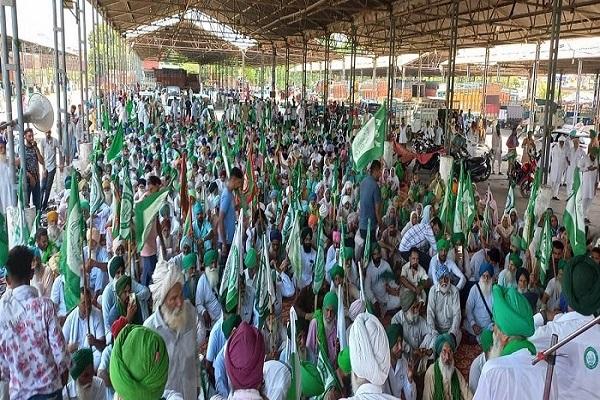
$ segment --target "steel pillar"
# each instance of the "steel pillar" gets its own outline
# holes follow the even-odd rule
[[[352,30],[351,47],[350,75],[350,83],[349,87],[350,101],[350,106],[352,110],[355,105],[355,97],[356,75],[356,68],[357,48],[356,27],[353,26]]]
[[[66,120],[67,105],[63,101],[61,94],[63,87],[62,82],[66,80],[66,65],[61,63],[62,57],[60,56],[59,39],[59,34],[63,29],[63,27],[58,27],[58,14],[57,7],[62,7],[62,1],[60,4],[57,0],[53,0],[52,4],[53,10],[53,28],[54,50],[54,80],[56,99],[55,121],[59,144],[64,148],[64,142],[67,136],[66,127],[63,123],[63,120]],[[59,152],[60,162],[63,163],[66,156],[66,151],[64,155]]]
[[[552,123],[552,118],[556,110],[554,105],[555,97],[556,72],[557,68],[558,53],[560,30],[562,7],[562,0],[552,0],[552,19],[550,42],[548,69],[547,85],[546,90],[546,104],[544,110],[544,119],[543,126],[545,134],[544,139],[544,146],[542,156],[542,179],[544,184],[547,184],[548,177],[551,139],[551,133],[553,128]]]
[[[290,50],[289,45],[286,40],[285,67],[285,101],[286,107],[288,103],[289,105],[289,89],[290,71],[289,73],[290,65]]]
[[[101,123],[100,100],[99,102],[100,94],[100,63],[99,52],[98,31],[99,19],[98,12],[95,7],[92,12],[92,35],[94,42],[93,54],[94,68],[94,105],[96,117],[96,121],[95,128],[96,132],[99,131],[99,124]]]
[[[261,98],[262,99],[264,99],[264,94],[265,76],[265,72],[264,57],[264,53],[265,52],[261,51],[261,61],[260,78]]]
[[[487,117],[486,116],[487,94],[488,71],[490,50],[489,46],[486,46],[484,66],[483,77],[482,94],[481,109],[480,116],[483,118]]]
[[[0,4],[0,33],[1,31],[0,42],[1,47],[0,56],[2,79],[4,88],[5,110],[5,115],[6,121],[12,121],[12,89],[9,70],[14,70],[14,65],[9,63],[9,48],[6,24],[5,6]],[[8,161],[10,180],[10,185],[12,193],[12,206],[16,206],[16,188],[15,157],[15,151],[13,130],[12,125],[6,127],[7,144],[6,148],[8,155]]]
[[[392,109],[394,93],[395,73],[395,52],[396,30],[396,23],[391,8],[390,11],[389,40],[388,65],[387,99],[387,130],[386,134],[390,132],[392,113]]]
[[[373,64],[372,71],[372,80],[373,96],[373,100],[377,101],[377,84],[376,80],[377,68],[377,58],[375,55],[372,60]]]
[[[325,109],[328,103],[329,87],[329,79],[330,57],[330,33],[326,33],[325,52],[325,63],[324,68],[323,91],[323,102]]]
[[[580,93],[582,81],[582,64],[583,64],[581,59],[579,59],[578,62],[577,83],[576,94],[575,107],[573,119],[573,125],[576,125],[578,121],[579,112],[580,104]]]
[[[401,71],[402,76],[401,79],[402,79],[401,84],[401,100],[404,101],[405,82],[406,80],[405,68],[403,65]]]
[[[448,62],[448,67],[446,83],[446,104],[447,106],[445,118],[445,137],[446,147],[449,147],[450,141],[450,113],[453,108],[454,94],[455,72],[458,35],[458,7],[459,5],[458,0],[453,0],[452,5],[451,34],[449,47],[450,51]]]
[[[87,142],[87,133],[88,129],[87,122],[88,115],[87,104],[88,85],[87,70],[87,48],[85,8],[86,0],[79,0],[75,3],[76,9],[76,19],[78,30],[78,42],[79,64],[79,85],[80,91],[81,113],[79,119],[82,129],[83,140]]]
[[[537,82],[537,78],[539,67],[540,51],[541,43],[539,40],[536,44],[535,58],[532,66],[532,70],[530,82],[529,103],[530,114],[529,117],[529,124],[528,131],[535,131],[535,114],[536,104]]]
[[[307,78],[307,41],[306,37],[303,37],[303,51],[302,55],[303,59],[302,64],[302,100],[306,100]]]
[[[600,123],[600,73],[596,72],[595,76],[594,85],[593,108],[592,117],[596,132],[598,132]]]
[[[273,99],[277,98],[276,97],[276,48],[273,44],[272,49],[272,54],[271,75],[271,92],[270,97]]]

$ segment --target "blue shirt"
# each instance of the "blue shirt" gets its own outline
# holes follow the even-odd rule
[[[224,357],[225,350],[225,346],[219,351],[216,357],[213,364],[215,379],[215,388],[218,394],[227,400],[230,391],[228,377],[227,375]]]
[[[223,347],[226,341],[225,337],[222,330],[223,317],[221,314],[221,317],[213,326],[210,332],[207,349],[206,359],[210,362],[215,362],[216,357]]]
[[[232,243],[235,231],[236,218],[235,211],[234,197],[231,191],[227,188],[225,188],[221,196],[219,209],[220,213],[224,214],[224,222],[225,238],[228,245]],[[223,238],[219,237],[219,243],[222,243],[222,239]]]
[[[360,206],[359,225],[359,229],[364,230],[368,230],[368,221],[371,220],[371,230],[375,230],[377,225],[376,212],[376,204],[381,202],[381,196],[380,189],[376,181],[371,175],[367,175],[361,182],[359,191],[360,195]]]

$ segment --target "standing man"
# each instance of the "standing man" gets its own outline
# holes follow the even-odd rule
[[[16,246],[9,252],[6,267],[8,273],[7,282],[10,289],[0,300],[0,380],[10,380],[9,389],[10,399],[28,399],[39,394],[44,398],[60,398],[62,389],[67,382],[69,370],[70,357],[67,352],[65,341],[59,325],[54,304],[49,298],[38,297],[34,288],[29,285],[32,275],[33,253],[25,246]]]
[[[492,149],[493,155],[492,170],[492,174],[496,173],[495,172],[494,164],[497,163],[498,173],[500,175],[502,174],[501,170],[502,156],[502,139],[501,135],[500,122],[496,121],[494,132],[492,135]]]
[[[573,137],[571,141],[572,147],[567,150],[567,166],[566,173],[567,196],[571,196],[572,186],[573,186],[574,174],[576,167],[578,167],[580,161],[586,156],[585,151],[581,147],[579,142],[579,138]]]
[[[587,155],[582,158],[579,163],[579,167],[582,173],[581,186],[582,194],[583,212],[586,223],[590,223],[588,216],[589,210],[596,194],[598,178],[597,148],[593,147],[590,147]]]
[[[57,152],[61,154],[61,163],[60,168],[62,173],[63,166],[62,161],[62,151],[59,143],[57,139],[52,137],[50,129],[46,133],[45,139],[40,143],[43,156],[44,163],[43,178],[41,188],[41,194],[42,198],[41,209],[45,210],[47,207],[56,171],[56,160]]]
[[[381,176],[382,170],[381,161],[375,160],[371,163],[370,172],[361,182],[359,191],[360,195],[359,218],[359,226],[361,237],[366,241],[367,233],[369,226],[369,220],[371,223],[370,227],[371,233],[371,240],[374,241],[377,228],[382,223],[381,210],[381,202],[382,202],[380,189],[377,183]]]
[[[14,201],[15,201],[11,183],[12,182],[12,178],[10,174],[10,169],[6,152],[6,141],[4,137],[0,136],[0,213],[6,214],[6,208],[13,205]]]
[[[33,131],[30,127],[24,130],[25,146],[25,158],[24,163],[27,182],[27,190],[25,200],[25,206],[29,207],[30,197],[37,211],[41,205],[40,193],[39,164],[44,165],[44,159],[34,139]]]
[[[552,200],[558,200],[558,195],[563,174],[567,166],[566,150],[565,145],[565,139],[563,135],[558,139],[558,144],[554,144],[550,153],[550,170],[549,183],[552,188]]]
[[[156,216],[154,222],[151,223],[151,227],[140,254],[142,262],[142,270],[141,283],[145,286],[149,286],[151,282],[155,267],[158,260],[157,251],[158,253],[157,242],[157,238],[161,230],[159,224],[159,220]],[[148,189],[145,196],[158,192],[161,186],[161,181],[159,177],[153,175],[148,178]]]
[[[221,195],[217,225],[218,235],[218,242],[221,249],[221,264],[224,265],[235,233],[236,217],[234,191],[238,190],[243,185],[243,172],[237,167],[231,168],[230,176],[224,189]]]

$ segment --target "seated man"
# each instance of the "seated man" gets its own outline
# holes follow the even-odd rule
[[[446,333],[453,335],[455,339],[455,343],[459,344],[462,336],[460,327],[461,317],[461,310],[458,289],[450,281],[450,272],[446,266],[442,265],[437,271],[437,276],[438,284],[434,285],[429,293],[427,312],[427,322],[435,336]]]
[[[425,289],[427,289],[431,286],[431,282],[428,279],[427,271],[419,264],[419,253],[416,248],[412,248],[410,251],[409,261],[402,267],[400,281],[403,286],[401,289],[401,298],[404,291],[411,291],[424,303],[426,300],[426,294]]]
[[[413,292],[405,292],[401,297],[401,304],[402,310],[398,311],[393,317],[391,321],[392,324],[400,324],[403,328],[403,353],[408,357],[415,359],[420,363],[426,364],[428,358],[432,353],[431,349],[432,345],[433,332],[427,323],[426,319],[420,315],[424,304]]]
[[[485,261],[480,267],[479,274],[479,282],[472,286],[469,292],[465,308],[466,316],[464,323],[465,330],[472,335],[477,337],[478,341],[481,333],[484,329],[492,330],[493,324],[492,314],[493,304],[493,299],[491,293],[493,282],[493,266]]]
[[[87,399],[94,400],[106,400],[106,389],[104,381],[94,374],[93,351],[89,348],[82,348],[74,353],[72,357],[72,361],[70,370],[70,374],[73,380],[70,381],[63,391],[63,398],[69,400]]]
[[[438,336],[435,342],[436,361],[428,368],[425,376],[423,396],[423,400],[446,399],[467,400],[471,400],[473,396],[466,381],[459,370],[455,367],[454,360],[454,353],[456,349],[456,345],[452,336],[448,334],[443,334]]]
[[[450,273],[450,277],[453,282],[457,281],[456,286],[459,291],[466,285],[466,278],[463,273],[453,260],[448,259],[448,251],[450,247],[450,243],[444,239],[440,239],[437,243],[438,252],[436,256],[432,257],[429,266],[429,276],[432,280],[434,285],[438,284],[437,275],[437,271],[444,266]]]

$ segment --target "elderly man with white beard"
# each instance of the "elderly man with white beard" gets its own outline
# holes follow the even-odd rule
[[[401,295],[401,302],[402,310],[398,311],[393,317],[391,321],[392,324],[400,324],[403,328],[403,352],[408,356],[416,357],[420,359],[429,357],[433,353],[431,349],[433,332],[425,319],[421,315],[421,310],[424,304],[416,295],[414,292],[406,292]]]
[[[383,386],[388,378],[389,369],[391,364],[390,357],[389,342],[384,328],[376,317],[368,313],[363,313],[358,315],[351,327],[349,337],[350,361],[352,370],[351,379],[353,396],[348,398],[354,400],[390,400],[398,398],[391,395],[383,393]]]
[[[154,313],[144,322],[144,326],[155,331],[164,339],[169,357],[169,368],[166,388],[183,394],[184,400],[193,400],[197,399],[199,377],[197,369],[197,351],[198,347],[197,332],[197,317],[193,306],[189,301],[184,299],[183,292],[184,277],[179,267],[172,263],[161,261],[157,265],[152,277],[153,282],[150,286],[154,303]]]
[[[335,292],[329,291],[324,297],[322,305],[323,315],[323,321],[325,330],[329,360],[335,368],[337,361],[338,350],[337,339],[337,320],[338,298]],[[318,346],[317,341],[317,319],[312,319],[309,325],[306,346],[310,360],[316,363]]]
[[[434,336],[446,333],[453,335],[456,345],[460,344],[462,335],[460,326],[461,320],[461,312],[459,294],[458,289],[450,281],[450,272],[445,265],[442,265],[436,270],[438,283],[430,290],[428,301],[427,314],[427,322]]]
[[[473,396],[466,381],[459,370],[455,367],[454,360],[454,353],[456,349],[456,345],[452,336],[448,334],[442,334],[437,337],[435,344],[435,350],[438,357],[436,361],[429,367],[425,375],[424,383],[423,400],[451,399],[456,400],[471,400]]]
[[[218,260],[218,253],[214,250],[210,250],[205,253],[203,258],[204,272],[200,277],[197,284],[195,301],[198,318],[202,320],[206,329],[209,329],[220,317],[222,313],[222,308],[218,298],[219,273]]]
[[[409,362],[403,352],[403,329],[401,324],[391,324],[386,329],[386,333],[388,340],[390,349],[391,367],[388,374],[388,378],[384,386],[384,392],[393,396],[407,400],[416,400],[417,396],[417,388],[413,378],[414,374],[413,361]]]
[[[493,300],[491,295],[493,280],[492,282],[494,270],[491,264],[484,262],[479,269],[479,281],[475,285],[471,287],[465,306],[466,318],[464,322],[464,326],[465,330],[478,339],[484,329],[492,329],[493,322],[492,318]]]
[[[94,376],[93,353],[90,348],[84,348],[75,352],[72,357],[70,372],[72,379],[68,384],[63,391],[63,398],[67,400],[106,400],[106,388],[104,382],[101,378]]]

